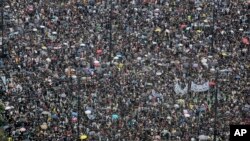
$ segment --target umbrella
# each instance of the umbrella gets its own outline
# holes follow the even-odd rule
[[[100,49],[98,49],[97,52],[97,54],[102,54],[102,50]]]
[[[250,43],[247,37],[243,37],[245,38],[242,38],[242,42],[247,45],[249,45]]]
[[[45,28],[45,26],[41,25],[40,28]]]
[[[208,136],[204,135],[199,135],[198,139],[199,137],[199,140],[208,140],[210,138]]]
[[[48,127],[46,123],[42,123],[44,124],[40,125],[41,129],[46,130]]]
[[[179,106],[178,104],[174,104],[174,106],[176,109],[180,107]]]
[[[190,117],[190,114],[184,114],[185,117]]]
[[[54,113],[51,117],[54,119],[57,119],[59,117],[55,114]]]
[[[9,110],[15,108],[12,106],[7,106],[6,105],[5,110]]]
[[[22,132],[23,132],[27,130],[23,127],[18,130]]]
[[[80,136],[80,139],[83,140],[87,139],[87,135],[84,134]]]
[[[86,110],[85,113],[87,115],[91,114],[91,110]]]
[[[60,96],[63,98],[67,97],[66,96],[66,94],[64,93]]]
[[[45,115],[49,115],[50,117],[51,113],[47,111],[43,111],[42,114]]]
[[[4,126],[3,127],[4,131],[5,130],[11,127],[8,125]]]
[[[36,32],[37,30],[37,28],[33,28],[33,31]]]
[[[115,120],[119,118],[120,117],[116,114],[113,114],[112,116],[112,120]]]
[[[156,72],[156,76],[157,74],[158,76],[162,74],[162,72],[158,72],[160,71]]]
[[[46,50],[47,48],[48,47],[42,46],[42,49]]]
[[[161,28],[157,27],[155,30],[155,32],[161,32],[163,30]]]
[[[51,62],[51,59],[49,58],[46,59],[47,62]]]
[[[196,9],[199,10],[199,11],[203,9],[199,7]]]
[[[94,66],[96,67],[100,67],[100,62],[96,60],[94,62]]]
[[[75,117],[74,117],[71,119],[73,123],[76,123],[77,122],[77,118]]]
[[[74,117],[77,117],[78,115],[78,113],[77,112],[73,112],[70,114]]]
[[[142,60],[142,58],[141,57],[137,57],[137,60]]]
[[[81,47],[85,47],[87,45],[85,44],[80,44]]]

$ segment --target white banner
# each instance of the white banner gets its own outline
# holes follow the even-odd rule
[[[188,84],[187,86],[186,84],[184,89],[180,88],[182,87],[177,83],[176,82],[174,90],[176,94],[181,94],[182,95],[187,93],[188,91]]]
[[[191,91],[196,92],[204,92],[209,90],[209,82],[207,82],[203,84],[199,85],[194,83],[193,81],[191,84]],[[187,94],[188,92],[188,85],[184,85],[186,86],[182,89],[180,85],[177,83],[176,83],[174,87],[174,90],[176,94],[181,94],[179,95]]]
[[[207,82],[201,85],[198,85],[193,82],[191,84],[191,91],[198,92],[202,92],[210,90],[209,89],[209,82]]]

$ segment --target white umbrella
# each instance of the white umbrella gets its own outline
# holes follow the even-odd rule
[[[199,7],[196,9],[199,10],[199,11],[203,9]]]
[[[60,96],[64,98],[66,97],[66,94],[64,93]]]
[[[190,114],[184,114],[185,117],[190,117]]]
[[[54,35],[56,35],[58,33],[54,31],[54,32],[51,33]]]
[[[23,127],[18,130],[22,132],[23,132],[27,130]]]
[[[162,72],[156,72],[156,76],[157,74],[158,76],[162,74]]]
[[[50,60],[52,59],[48,58],[45,60],[50,63],[52,61]]]
[[[15,108],[12,106],[7,106],[6,105],[5,110],[9,110]]]
[[[75,75],[70,76],[74,79],[76,79],[78,77]]]
[[[51,113],[47,111],[43,111],[42,114],[45,115],[51,115]]]
[[[183,45],[184,44],[179,43],[181,44],[179,44],[177,45],[182,47]]]
[[[86,44],[80,44],[81,48],[82,47],[86,46]]]
[[[91,114],[91,110],[86,110],[85,113],[86,115],[90,115]]]
[[[179,108],[179,105],[178,104],[174,104],[174,105],[175,108]]]
[[[36,32],[37,30],[37,28],[33,28],[33,31]]]
[[[40,28],[45,28],[45,26],[41,25]]]
[[[40,124],[41,129],[46,130],[48,127],[49,126],[45,123],[44,122],[41,126]]]
[[[137,60],[142,60],[142,58],[141,57],[137,57]]]
[[[208,140],[210,138],[208,136],[204,135],[199,135],[198,139],[199,137],[199,140]]]
[[[119,58],[120,57],[116,56],[115,55],[114,60],[118,60]]]

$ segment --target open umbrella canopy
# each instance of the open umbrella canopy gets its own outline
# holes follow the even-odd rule
[[[43,111],[42,114],[45,115],[49,115],[50,117],[51,113],[47,111]]]
[[[80,135],[80,139],[83,140],[87,139],[89,137],[87,135],[83,134],[84,135]]]
[[[9,110],[14,108],[14,106],[7,106],[6,105],[5,110]]]
[[[77,117],[78,115],[78,113],[77,112],[73,112],[70,114],[74,117]]]
[[[19,129],[19,131],[24,132],[26,131],[26,128],[23,127]]]
[[[85,113],[86,114],[88,115],[91,114],[91,110],[86,110]]]
[[[198,139],[199,137],[199,140],[208,140],[210,138],[208,136],[204,135],[199,135]]]
[[[112,114],[112,119],[115,120],[119,118],[119,115],[115,114]]]

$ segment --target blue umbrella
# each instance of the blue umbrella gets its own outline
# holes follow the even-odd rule
[[[78,115],[78,113],[74,112],[71,113],[72,117],[77,117]]]
[[[112,120],[117,120],[119,117],[117,114],[112,114]]]
[[[51,117],[54,119],[57,119],[59,117],[55,114],[54,113]]]

